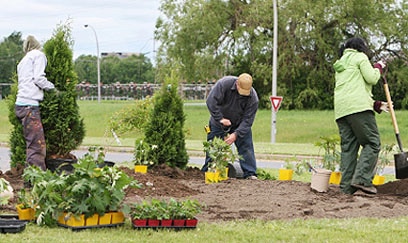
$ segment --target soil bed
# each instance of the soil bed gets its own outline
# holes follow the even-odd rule
[[[268,220],[282,220],[300,218],[304,219],[317,218],[354,218],[367,217],[388,218],[404,216],[408,216],[408,180],[406,179],[387,183],[378,187],[378,195],[369,195],[359,191],[353,195],[348,195],[341,193],[337,185],[330,185],[328,193],[319,193],[311,190],[309,182],[268,180],[257,180],[229,179],[220,183],[204,184],[204,175],[198,168],[190,168],[185,171],[163,165],[150,169],[147,174],[134,173],[132,169],[125,167],[119,167],[133,177],[144,186],[140,189],[127,189],[126,203],[138,202],[144,199],[157,198],[196,199],[206,206],[202,213],[198,215],[198,219],[204,222],[213,222],[229,220],[257,219]],[[0,176],[11,182],[14,189],[19,190],[24,186],[21,176],[22,168],[15,170],[11,170],[4,173],[0,172]],[[14,210],[15,200],[11,206],[2,209]]]

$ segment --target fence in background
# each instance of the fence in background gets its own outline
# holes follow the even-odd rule
[[[155,92],[161,88],[161,85],[157,84],[143,83],[145,84],[126,84],[114,83],[116,84],[102,85],[101,88],[101,100],[128,100],[143,99],[148,96],[152,96]],[[182,99],[191,100],[205,100],[214,83],[209,83],[205,84],[179,84],[179,93]],[[97,85],[82,83],[77,85],[78,100],[98,100],[98,96]],[[3,99],[9,95],[11,91],[11,84],[7,83],[2,83],[0,86],[0,100]]]

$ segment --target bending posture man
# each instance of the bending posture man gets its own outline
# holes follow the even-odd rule
[[[235,143],[240,157],[240,163],[243,173],[244,178],[249,179],[257,179],[256,170],[257,169],[254,151],[251,128],[258,108],[259,99],[255,90],[252,86],[252,77],[246,73],[242,73],[239,77],[231,76],[227,76],[218,80],[210,92],[206,102],[211,116],[209,123],[210,131],[207,135],[207,141],[211,140],[215,137],[219,137],[224,139],[226,143],[231,144]],[[205,162],[201,170],[204,172],[208,170],[208,164],[211,160],[207,154]]]

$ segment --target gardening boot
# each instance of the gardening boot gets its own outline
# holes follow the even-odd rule
[[[358,184],[352,184],[351,186],[355,188],[359,189],[368,194],[375,194],[377,193],[377,189],[373,186],[366,186]]]

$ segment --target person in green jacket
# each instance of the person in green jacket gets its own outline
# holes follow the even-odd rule
[[[342,174],[342,178],[340,184],[341,191],[347,194],[352,194],[359,190],[371,194],[376,194],[378,190],[373,186],[372,181],[381,144],[374,112],[388,111],[388,103],[380,101],[374,101],[372,97],[372,86],[378,83],[386,63],[380,61],[372,65],[369,60],[370,52],[364,40],[358,37],[354,37],[346,41],[340,50],[340,54],[341,58],[335,62],[333,66],[335,71],[334,109],[336,121],[341,139],[341,157],[340,170]],[[358,154],[361,146],[361,151],[359,157]]]

